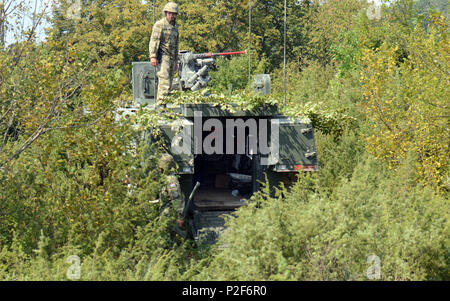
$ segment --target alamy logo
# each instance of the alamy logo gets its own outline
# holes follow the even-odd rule
[[[172,140],[171,147],[173,154],[185,154],[189,155],[205,154],[209,155],[216,154],[246,154],[251,155],[262,154],[261,165],[272,165],[277,163],[279,159],[279,121],[276,119],[261,119],[257,120],[250,118],[245,120],[240,118],[222,120],[210,118],[203,122],[202,111],[194,111],[194,123],[185,120],[174,123],[172,130],[178,132]],[[203,131],[210,132],[206,137],[203,137]],[[270,125],[270,137],[269,134],[269,123]]]
[[[71,265],[67,270],[66,275],[68,279],[73,280],[79,280],[81,277],[81,261],[79,256],[75,255],[71,255],[66,259],[66,263],[71,264]]]
[[[381,278],[381,262],[380,258],[376,255],[369,255],[366,262],[372,265],[367,269],[366,274],[367,278],[371,280],[377,280]]]
[[[369,3],[372,2],[371,3],[366,12],[367,16],[370,20],[379,20],[381,17],[381,6],[377,4],[372,0],[373,1],[368,1]]]
[[[70,19],[80,19],[81,17],[81,0],[72,0],[70,5],[69,6],[66,11],[66,17]]]

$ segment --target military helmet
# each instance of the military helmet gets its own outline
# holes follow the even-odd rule
[[[171,155],[166,153],[167,154],[163,154],[159,160],[158,164],[159,168],[164,170],[169,169],[175,168],[176,167],[175,162],[172,156]]]
[[[178,5],[176,3],[172,2],[168,2],[165,6],[163,10],[163,12],[170,12],[179,14],[178,13]]]

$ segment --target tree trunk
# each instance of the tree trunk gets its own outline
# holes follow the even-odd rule
[[[3,50],[5,45],[5,35],[6,19],[6,15],[4,9],[4,1],[0,2],[0,50]]]

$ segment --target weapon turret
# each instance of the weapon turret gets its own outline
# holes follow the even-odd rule
[[[200,89],[206,87],[211,79],[209,75],[209,70],[211,65],[215,64],[215,58],[219,56],[224,56],[240,54],[245,54],[246,51],[233,52],[217,53],[201,53],[199,54],[186,51],[179,52],[179,81],[181,90],[185,90],[189,89],[195,91]]]

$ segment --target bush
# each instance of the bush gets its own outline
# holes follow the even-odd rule
[[[213,258],[199,266],[199,276],[195,279],[224,280],[367,280],[368,274],[379,263],[381,280],[448,280],[449,249],[448,244],[449,221],[445,217],[448,212],[447,200],[437,195],[428,187],[406,185],[402,174],[394,174],[369,156],[358,164],[350,180],[342,180],[330,198],[310,190],[313,179],[310,175],[302,176],[291,192],[284,191],[273,199],[267,192],[257,194],[249,206],[241,209],[236,219],[229,219],[229,228],[221,238],[220,243],[224,248],[216,249]]]
[[[228,91],[231,86],[231,90],[235,90],[248,89],[248,56],[244,55],[239,55],[228,59],[230,58],[221,57],[217,60],[216,67],[216,71],[212,71],[211,74],[212,80],[210,85],[215,89],[221,91]],[[256,56],[252,56],[252,75],[257,74],[264,73],[267,62],[263,59],[257,63]]]

